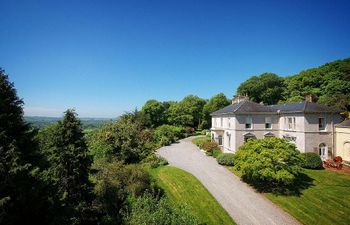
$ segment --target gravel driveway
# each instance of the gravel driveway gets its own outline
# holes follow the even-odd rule
[[[280,225],[285,224],[299,224],[294,218],[275,205],[263,196],[255,191],[224,167],[217,164],[216,159],[207,156],[202,152],[191,142],[194,137],[190,137],[182,140],[178,143],[158,149],[158,154],[166,158],[170,165],[180,168],[192,174],[200,180],[201,182],[217,200],[227,211],[235,221],[238,224],[250,225],[257,224],[271,225],[276,224]]]

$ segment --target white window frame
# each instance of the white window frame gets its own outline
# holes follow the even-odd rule
[[[318,120],[318,127],[319,131],[326,131],[327,123],[326,122],[326,118],[324,117],[319,117]],[[320,119],[323,119],[323,129],[320,128]]]
[[[265,129],[272,129],[272,118],[270,117],[265,117]],[[269,124],[269,127],[266,126]]]
[[[246,118],[245,116],[245,129],[248,129],[250,130],[253,129],[253,118],[251,116],[247,116]],[[250,127],[248,128],[247,125],[248,124],[250,124]]]

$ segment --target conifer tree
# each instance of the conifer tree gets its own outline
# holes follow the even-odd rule
[[[91,219],[90,207],[92,188],[88,178],[91,164],[91,159],[89,155],[83,132],[81,123],[77,118],[74,110],[67,110],[62,121],[60,121],[50,129],[53,134],[49,135],[49,141],[47,139],[45,152],[49,165],[47,172],[47,179],[50,179],[56,190],[56,198],[60,203],[63,209],[60,219],[61,223],[70,224],[87,224]]]
[[[37,145],[34,140],[35,132],[23,119],[23,101],[18,97],[13,84],[9,80],[4,70],[0,68],[0,224],[30,224],[28,223],[41,224],[46,223],[47,215],[46,211],[47,207],[47,203],[43,184],[40,179],[40,171],[38,167],[40,158],[38,154],[38,150]]]

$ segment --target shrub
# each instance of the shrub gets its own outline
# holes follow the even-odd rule
[[[220,149],[216,149],[214,150],[213,151],[210,156],[214,156],[212,157],[216,158],[223,153],[222,152]]]
[[[314,169],[318,169],[323,168],[323,164],[321,159],[319,155],[315,153],[311,152],[306,152],[308,153],[302,153],[301,156],[302,158],[301,165],[303,168]]]
[[[209,141],[204,141],[201,146],[202,149],[206,151],[206,153],[211,154],[213,154],[211,153],[215,150],[218,150],[219,148],[217,143]]]
[[[200,149],[202,146],[203,142],[212,140],[209,138],[211,137],[196,137],[198,138],[195,138],[192,140],[192,144],[193,143],[199,147]]]
[[[249,182],[257,187],[281,187],[294,184],[296,182],[301,170],[300,164],[301,160],[300,154],[295,145],[288,142],[282,139],[276,138],[268,138],[264,139],[259,139],[251,140],[242,145],[235,154],[235,169],[242,173],[242,177],[245,181]]]
[[[154,131],[154,137],[157,143],[162,146],[167,145],[169,145],[174,142],[183,137],[184,137],[184,129],[181,127],[174,126],[170,125],[163,125],[159,127]]]
[[[235,155],[231,153],[222,153],[224,154],[220,154],[217,158],[217,162],[221,165],[232,166],[234,166],[234,159]]]
[[[173,224],[194,225],[199,224],[195,217],[190,214],[187,208],[179,206],[174,205],[168,198],[164,197],[159,198],[152,195],[146,192],[142,197],[134,198],[130,199],[130,209],[128,213],[124,219],[126,224],[133,225],[137,225],[141,224],[145,225],[164,224]]]
[[[201,131],[202,136],[203,135],[207,135],[208,132],[211,132],[207,129],[205,129]]]
[[[158,156],[154,154],[150,154],[143,162],[149,164],[151,168],[156,168],[160,166],[168,165],[168,161],[164,158],[160,156]]]

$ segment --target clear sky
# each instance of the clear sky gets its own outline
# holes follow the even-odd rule
[[[147,99],[170,100],[179,100],[190,93],[208,99],[213,95],[223,91],[229,98],[234,94],[239,83],[252,76],[267,72],[274,72],[283,76],[295,74],[304,69],[318,66],[330,61],[350,57],[350,1],[310,1],[281,1],[216,1],[165,0],[123,1],[16,1],[0,0],[1,17],[0,22],[0,67],[4,68],[17,88],[19,96],[25,100],[25,115],[58,116],[67,108],[75,108],[81,117],[115,117],[126,111],[141,107]]]

